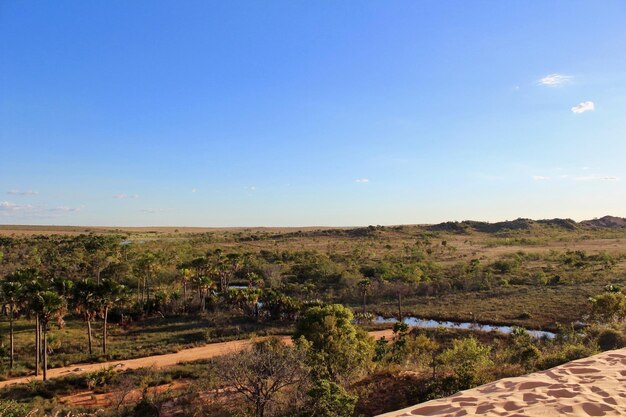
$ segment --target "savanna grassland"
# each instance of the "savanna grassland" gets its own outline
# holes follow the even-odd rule
[[[626,307],[621,288],[626,286],[626,226],[623,219],[609,217],[580,223],[564,219],[535,221],[524,219],[498,223],[452,222],[435,225],[378,226],[355,228],[103,228],[36,226],[0,226],[0,272],[4,310],[0,331],[0,375],[5,379],[42,372],[44,365],[49,368],[162,354],[209,343],[256,337],[257,345],[247,353],[160,369],[127,370],[121,373],[110,370],[2,389],[0,396],[14,415],[103,408],[103,415],[329,415],[371,415],[451,393],[492,379],[542,369],[607,348],[620,347],[624,341],[622,322]],[[455,330],[418,330],[395,325],[394,338],[376,342],[363,331],[385,327],[372,322],[375,316],[424,318],[516,326],[557,332],[555,340],[534,340],[520,328],[511,335]],[[255,378],[268,373],[285,384],[262,399],[249,394],[244,382],[256,368]],[[264,336],[296,334],[294,346],[285,346]],[[336,334],[348,344],[332,345],[323,334]],[[193,413],[178,405],[193,397]],[[259,363],[272,363],[271,369],[256,369]],[[300,364],[287,372],[281,363]]]

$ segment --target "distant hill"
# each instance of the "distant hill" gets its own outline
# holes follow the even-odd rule
[[[558,228],[566,230],[574,230],[584,228],[626,228],[626,218],[610,216],[606,216],[599,219],[587,220],[578,223],[571,219],[559,219],[561,218],[536,220],[521,218],[509,221],[496,222],[492,223],[479,221],[446,222],[433,225],[424,226],[428,229],[426,230],[453,233],[467,233],[471,231],[486,233],[498,233],[507,231],[528,230],[539,227],[543,227]]]
[[[613,216],[608,216],[608,215],[601,218],[590,220],[580,222],[580,224],[590,227],[597,228],[609,228],[607,229],[616,228],[626,228],[626,218],[617,217]]]

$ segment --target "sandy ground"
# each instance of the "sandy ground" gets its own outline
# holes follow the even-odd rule
[[[452,417],[468,416],[501,417],[545,417],[568,416],[584,417],[609,416],[626,416],[626,348],[602,353],[588,358],[575,361],[544,371],[520,377],[502,379],[473,389],[464,391],[450,397],[427,402],[401,410],[380,415],[379,417],[400,417],[423,416]]]
[[[239,351],[250,345],[254,339],[248,339],[234,341],[210,344],[200,347],[185,349],[175,353],[145,357],[141,358],[106,362],[90,364],[78,364],[60,368],[48,369],[48,378],[53,378],[65,376],[72,374],[79,374],[96,371],[104,368],[113,367],[119,370],[133,369],[151,367],[164,367],[171,366],[181,363],[210,358],[227,354]],[[0,381],[0,389],[14,384],[27,383],[32,380],[38,379],[42,379],[41,374],[39,377],[31,376],[10,379],[5,381]],[[371,331],[370,334],[377,339],[383,337],[389,338],[393,336],[392,330]],[[291,336],[282,336],[281,339],[287,343],[291,343]]]

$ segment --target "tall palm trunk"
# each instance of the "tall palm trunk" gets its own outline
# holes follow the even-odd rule
[[[10,369],[13,369],[14,361],[14,328],[13,330],[14,312],[13,307],[12,305],[8,308],[10,308]]]
[[[149,274],[146,278],[145,284],[146,290],[146,301],[149,305],[150,299],[150,282],[151,278]]]
[[[103,354],[105,354],[106,356],[107,350],[107,329],[108,313],[109,307],[107,306],[104,311],[104,315],[103,334]]]
[[[92,334],[91,319],[87,317],[88,340],[88,347],[89,355],[92,355]]]
[[[36,318],[35,341],[35,351],[36,349],[35,358],[35,376],[39,375],[40,364],[39,360],[40,360],[41,347],[40,332],[40,324],[39,315],[37,315]]]
[[[363,314],[367,313],[366,312],[366,293],[364,290],[363,295],[363,307],[362,305],[363,310]]]
[[[43,380],[46,381],[47,379],[48,355],[47,352],[48,351],[47,344],[47,331],[45,323],[42,327],[43,339]]]

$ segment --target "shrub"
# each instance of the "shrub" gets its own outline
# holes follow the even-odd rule
[[[463,339],[454,339],[453,346],[442,353],[439,358],[444,368],[454,373],[454,379],[447,382],[458,390],[468,389],[486,380],[485,369],[492,364],[490,357],[490,348],[480,343],[475,338],[471,337]]]
[[[557,350],[546,354],[538,360],[538,368],[542,369],[546,369],[554,367],[570,361],[587,357],[595,353],[595,350],[579,343],[569,343],[558,347]]]
[[[29,415],[30,408],[28,405],[19,403],[13,400],[0,400],[0,417],[23,417]]]
[[[601,331],[597,339],[598,345],[602,351],[611,350],[621,348],[626,346],[626,337],[620,332],[614,329],[608,328]]]
[[[312,400],[312,404],[308,415],[319,417],[349,417],[353,415],[357,400],[357,396],[348,394],[345,389],[339,385],[326,379],[315,381],[314,387],[307,393]]]
[[[626,317],[626,297],[621,292],[606,292],[591,298],[589,300],[591,304],[591,318],[599,322],[610,323],[621,320]]]

